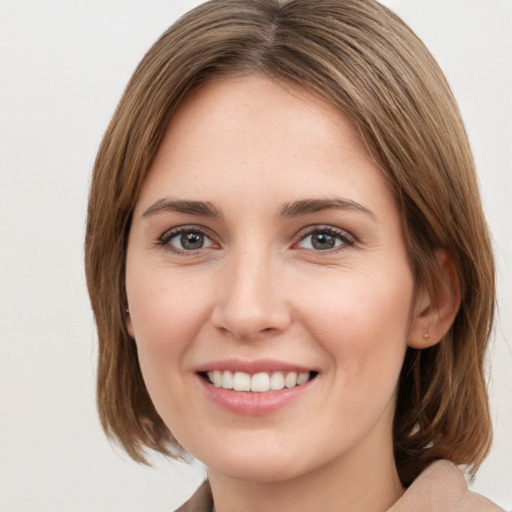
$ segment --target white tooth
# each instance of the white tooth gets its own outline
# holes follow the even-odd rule
[[[239,391],[250,391],[251,385],[251,377],[249,374],[242,372],[237,372],[234,374],[233,385],[234,390]]]
[[[207,374],[207,376],[211,383],[213,383],[214,376],[214,372],[212,371],[208,371]]]
[[[256,392],[265,392],[269,391],[270,387],[270,379],[268,373],[259,373],[253,375],[251,379],[251,391]]]
[[[222,372],[218,370],[214,370],[213,373],[213,382],[216,387],[221,387],[222,385]]]
[[[222,388],[227,389],[233,389],[233,373],[229,371],[224,371],[222,375]]]
[[[297,372],[289,372],[286,376],[284,381],[285,387],[290,388],[295,387],[297,384]]]
[[[301,385],[308,381],[310,376],[309,372],[301,372],[303,373],[299,373],[297,379],[297,385]]]
[[[280,390],[284,388],[284,376],[282,372],[274,372],[271,377],[270,380],[270,389],[273,390]]]

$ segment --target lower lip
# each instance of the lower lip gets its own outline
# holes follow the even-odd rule
[[[297,400],[309,389],[317,377],[301,385],[276,391],[272,391],[260,393],[256,392],[239,392],[215,386],[202,377],[198,376],[202,387],[206,394],[214,403],[231,412],[242,415],[262,415],[274,412],[291,404]]]

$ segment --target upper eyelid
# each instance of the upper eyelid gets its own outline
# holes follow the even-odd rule
[[[158,238],[158,240],[162,241],[166,239],[169,239],[184,232],[192,232],[196,231],[201,233],[211,238],[216,237],[211,230],[203,226],[197,225],[181,225],[165,230]]]
[[[314,225],[311,225],[303,228],[297,233],[296,237],[299,241],[315,232],[329,231],[335,234],[342,235],[346,235],[346,238],[349,238],[355,242],[357,238],[348,230],[331,225],[325,224],[318,224]]]

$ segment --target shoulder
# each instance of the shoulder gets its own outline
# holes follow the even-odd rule
[[[503,509],[481,495],[469,490],[462,471],[452,463],[444,459],[433,463],[425,469],[409,488],[402,497],[388,512],[404,512],[412,510],[419,512],[425,511],[436,512],[503,512]]]

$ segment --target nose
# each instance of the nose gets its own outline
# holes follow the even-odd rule
[[[279,270],[279,265],[267,254],[246,251],[227,259],[217,295],[217,299],[211,316],[214,327],[241,341],[252,341],[256,339],[272,337],[286,330],[291,321],[291,313],[290,306],[285,296],[285,288],[282,274]]]

